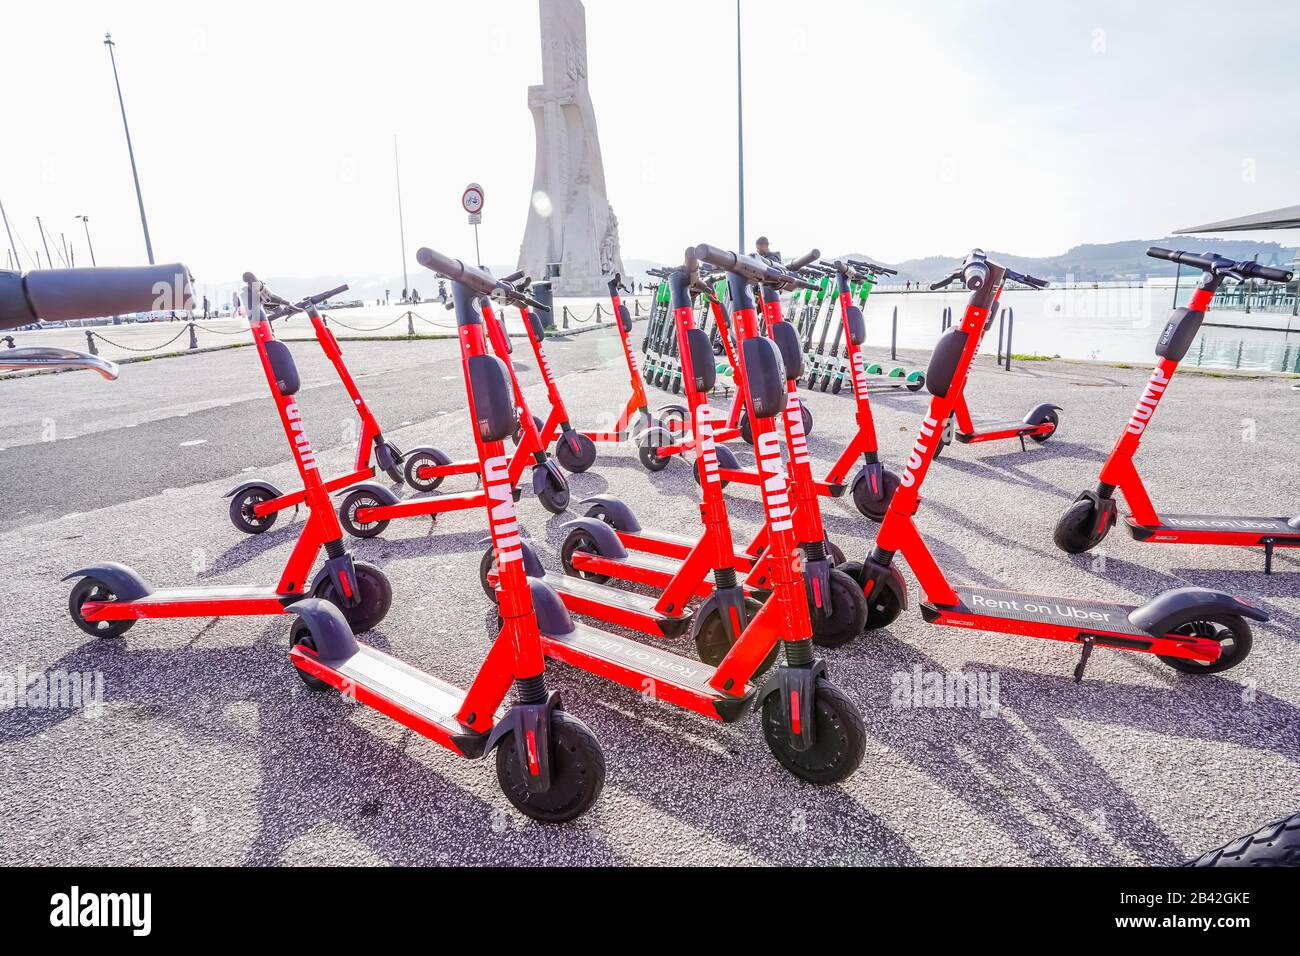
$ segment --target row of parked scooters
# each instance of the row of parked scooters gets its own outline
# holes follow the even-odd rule
[[[916,527],[922,486],[952,421],[963,434],[1045,439],[1057,428],[1028,420],[979,429],[970,420],[964,397],[970,368],[1007,281],[1042,289],[1046,282],[1008,269],[977,250],[933,289],[958,284],[969,294],[964,314],[939,340],[924,376],[930,403],[901,473],[887,470],[879,459],[861,355],[866,326],[855,290],[883,270],[867,262],[821,262],[816,251],[789,263],[699,245],[664,275],[684,404],[650,410],[616,276],[609,288],[632,393],[612,430],[583,432],[572,425],[544,351],[543,305],[522,273],[500,278],[424,247],[417,261],[450,282],[476,457],[458,462],[433,447],[403,452],[387,441],[356,387],[319,307],[341,289],[289,303],[248,273],[244,293],[255,344],[303,485],[290,494],[255,479],[231,491],[230,519],[244,533],[262,533],[289,507],[305,506],[307,515],[279,582],[268,587],[155,589],[124,564],[104,563],[77,570],[69,604],[74,623],[97,637],[118,637],[141,618],[293,614],[290,659],[308,688],[343,691],[459,755],[474,758],[494,752],[500,786],[516,808],[539,821],[565,821],[584,813],[601,791],[605,765],[598,742],[546,686],[545,659],[558,660],[715,720],[734,722],[755,710],[773,756],[791,773],[816,785],[842,781],[856,770],[866,749],[863,719],[853,699],[832,682],[820,652],[892,623],[910,604],[896,558],[902,554],[922,588],[921,615],[928,623],[1067,642],[1080,648],[1077,680],[1096,646],[1148,653],[1186,674],[1209,674],[1237,665],[1251,649],[1250,621],[1266,621],[1262,611],[1230,595],[1201,588],[1176,588],[1137,606],[964,586],[949,581]],[[483,588],[500,610],[501,630],[469,688],[453,686],[356,639],[385,618],[393,594],[383,570],[352,558],[344,537],[380,535],[395,519],[482,508],[492,540],[480,563]],[[1058,526],[1057,542],[1072,552],[1094,545],[1114,522],[1116,489],[1135,511],[1127,522],[1139,540],[1208,542],[1279,547],[1300,546],[1298,519],[1213,519],[1152,515],[1131,459],[1152,413],[1224,278],[1288,281],[1290,273],[1248,262],[1153,249],[1150,254],[1204,270],[1191,307],[1174,311],[1157,347],[1160,363],[1095,490],[1081,495]],[[653,472],[687,456],[700,489],[700,533],[687,535],[643,527],[628,505],[607,494],[580,501],[561,548],[562,573],[548,572],[521,528],[517,510],[527,469],[534,494],[546,510],[561,514],[570,504],[565,472],[591,468],[598,444],[630,442]],[[810,372],[809,336],[783,315],[783,298],[816,288],[833,274],[857,411],[855,435],[826,476],[815,476],[806,438],[811,422],[799,398]],[[361,444],[353,470],[333,478],[322,477],[298,407],[299,378],[291,352],[274,334],[275,320],[305,312],[362,419]],[[517,308],[546,386],[550,414],[535,418],[525,400],[498,307]],[[822,522],[821,500],[850,492],[860,512],[880,522],[874,544],[830,541]],[[732,482],[759,488],[765,523],[753,540],[736,545],[722,489]],[[734,399],[726,415],[709,403],[719,377],[719,338],[734,380]],[[438,494],[440,484],[453,474],[479,477],[473,490]],[[740,438],[753,444],[755,466],[743,468],[726,443]],[[1233,531],[1183,530],[1188,518],[1234,522]],[[663,639],[689,634],[696,656],[673,653]],[[399,500],[378,472],[420,493]],[[712,337],[695,319],[701,301],[716,323]]]

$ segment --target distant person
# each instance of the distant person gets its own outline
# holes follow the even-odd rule
[[[447,294],[445,281],[439,279],[438,288],[438,298],[440,301],[445,302],[447,298]]]
[[[420,304],[420,296],[417,289],[412,288],[411,293],[411,300],[413,304]]]
[[[208,297],[205,295],[203,298],[203,317],[205,320],[209,319],[210,305]]]
[[[907,280],[905,288],[905,292],[906,291],[910,292],[911,288],[911,281]]]
[[[781,258],[779,253],[773,253],[770,249],[770,244],[767,236],[759,236],[756,241],[755,246],[757,254],[761,257],[780,262]]]

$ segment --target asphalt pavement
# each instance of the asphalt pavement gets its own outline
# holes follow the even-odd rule
[[[609,773],[593,811],[575,823],[551,828],[528,821],[500,795],[491,761],[464,761],[346,698],[308,693],[288,662],[286,617],[142,621],[120,640],[91,640],[68,621],[66,573],[100,560],[124,561],[156,585],[273,583],[301,526],[286,515],[268,534],[247,539],[228,523],[224,491],[255,474],[292,488],[295,474],[253,351],[237,349],[129,365],[115,384],[83,372],[6,380],[0,422],[5,510],[0,516],[0,565],[8,599],[0,634],[0,696],[16,674],[87,673],[102,678],[102,708],[23,707],[0,713],[0,864],[348,863],[957,864],[1172,864],[1300,805],[1300,560],[1282,551],[1269,578],[1256,551],[1138,544],[1116,530],[1096,554],[1068,557],[1053,547],[1051,527],[1077,491],[1090,485],[1144,385],[1148,369],[1056,361],[1025,363],[1007,373],[980,359],[968,395],[977,418],[1016,419],[1042,400],[1062,406],[1060,432],[1044,445],[953,446],[933,468],[917,522],[953,581],[1135,603],[1165,588],[1194,584],[1225,589],[1258,603],[1273,619],[1256,628],[1254,653],[1238,668],[1209,678],[1183,675],[1147,656],[1099,649],[1082,684],[1073,683],[1074,649],[1058,643],[925,625],[914,607],[888,628],[826,653],[833,679],[861,706],[868,728],[867,758],[846,784],[818,789],[789,776],[769,754],[754,716],[723,726],[558,664],[549,682],[603,743]],[[1286,378],[1180,373],[1144,443],[1140,467],[1158,504],[1176,512],[1297,514],[1294,424],[1300,395]],[[477,585],[482,513],[397,521],[382,537],[357,543],[354,553],[383,567],[394,587],[393,611],[366,639],[454,683],[471,679],[493,636],[494,611]],[[344,351],[389,440],[469,455],[470,439],[454,341],[347,342]],[[646,524],[684,532],[696,525],[696,488],[683,462],[651,476],[630,447],[608,447],[590,472],[570,478],[575,498],[602,492],[622,496]],[[582,428],[605,425],[627,394],[616,336],[608,329],[548,343],[559,385]],[[298,402],[326,473],[351,467],[356,417],[317,348],[295,344],[304,378]],[[884,390],[873,399],[884,460],[897,467],[911,445],[928,396]],[[811,449],[819,472],[829,466],[854,429],[850,398],[813,393]],[[998,708],[942,706],[899,690],[962,671],[996,692]],[[869,548],[873,526],[842,500],[825,503],[829,533],[851,556]],[[558,571],[562,523],[526,493],[519,512],[550,569]],[[729,489],[734,528],[746,538],[762,520],[754,489]],[[544,408],[537,370],[526,348],[517,353],[529,399]],[[898,363],[924,367],[922,354]]]

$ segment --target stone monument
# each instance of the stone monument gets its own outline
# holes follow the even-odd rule
[[[616,217],[608,201],[594,110],[588,91],[585,22],[585,10],[580,0],[539,0],[544,82],[528,88],[528,105],[534,119],[536,134],[535,170],[531,204],[518,266],[539,281],[548,275],[548,266],[558,265],[559,273],[552,284],[556,295],[602,295],[607,289],[602,276],[623,270]]]

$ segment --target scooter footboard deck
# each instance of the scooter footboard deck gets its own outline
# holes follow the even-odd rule
[[[273,587],[239,586],[206,587],[161,589],[133,601],[86,602],[81,609],[86,621],[100,621],[229,615],[282,614],[286,604],[305,597],[303,593],[281,594]]]
[[[1157,525],[1142,525],[1126,514],[1124,520],[1132,537],[1140,541],[1156,543],[1192,543],[1238,545],[1264,545],[1269,538],[1276,547],[1300,547],[1300,530],[1290,525],[1286,517],[1251,517],[1186,514],[1161,514]]]
[[[367,645],[359,644],[357,653],[333,668],[299,647],[292,649],[291,659],[297,667],[420,734],[455,749],[454,739],[472,733],[455,719],[464,701],[464,691]]]
[[[553,575],[546,578],[569,611],[590,616],[656,636],[679,634],[690,620],[689,612],[686,616],[665,614],[659,610],[657,598],[616,588],[568,575]]]
[[[940,605],[927,601],[922,604],[923,615],[928,622],[978,628],[981,620],[995,620],[1001,624],[1000,629],[1033,636],[1072,640],[1081,632],[1129,637],[1149,647],[1153,642],[1152,635],[1129,623],[1128,616],[1135,608],[1129,605],[1085,601],[1011,591],[966,587],[957,587],[959,603],[955,605]],[[1008,622],[1024,625],[1013,629],[1006,626]]]
[[[576,623],[574,630],[568,634],[542,635],[543,650],[547,656],[606,678],[643,693],[718,720],[732,720],[737,716],[749,697],[722,695],[707,684],[716,671],[712,666],[654,647]]]
[[[957,441],[964,444],[985,442],[1028,435],[1052,430],[1049,424],[1031,424],[1018,420],[1009,422],[976,423],[974,432],[969,433],[957,432],[956,437]]]

